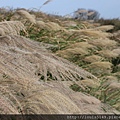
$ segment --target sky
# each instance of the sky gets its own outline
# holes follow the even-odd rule
[[[39,10],[49,14],[63,15],[62,16],[72,13],[78,9],[79,8],[92,9],[98,11],[100,13],[100,17],[107,18],[107,19],[116,18],[120,18],[120,0],[52,0],[49,4],[42,6],[43,7]],[[0,7],[4,7],[17,8],[21,8],[34,9],[38,10],[40,7],[46,0],[0,0]]]

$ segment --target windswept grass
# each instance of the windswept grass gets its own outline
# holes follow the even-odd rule
[[[30,13],[24,10],[19,10],[15,13],[20,15],[19,18],[20,20],[22,16],[24,19],[28,19],[26,20],[33,24],[37,23],[36,22],[35,18],[30,14],[28,14]]]
[[[116,33],[111,33],[117,28],[113,24],[103,25],[101,27],[100,23],[96,23],[88,21],[80,21],[61,17],[61,16],[48,15],[39,11],[28,10],[22,9],[15,9],[17,10],[5,11],[0,13],[0,31],[1,35],[0,40],[0,75],[1,92],[0,105],[2,105],[0,112],[5,113],[12,113],[16,114],[21,113],[28,113],[26,114],[35,113],[61,113],[114,113],[119,112],[111,108],[106,104],[108,104],[114,107],[118,110],[120,110],[120,106],[119,101],[120,100],[119,91],[120,74],[119,71],[120,67],[119,40],[119,31],[116,31]],[[51,1],[47,0],[43,5],[46,5]],[[73,89],[74,91],[70,90]]]
[[[0,22],[0,35],[2,36],[11,34],[12,35],[17,35],[21,33],[22,30],[25,34],[26,33],[25,26],[19,21],[6,21],[4,22]]]

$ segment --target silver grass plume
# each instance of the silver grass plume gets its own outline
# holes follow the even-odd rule
[[[47,1],[43,3],[39,9],[40,9],[45,5],[52,1],[53,0],[47,0]]]

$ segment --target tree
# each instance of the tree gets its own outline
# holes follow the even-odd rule
[[[95,10],[90,10],[92,9],[88,10],[81,8],[79,8],[78,10],[74,12],[73,17],[73,18],[83,20],[95,20],[99,19],[100,14],[98,14],[100,13]]]
[[[88,10],[88,15],[87,13],[88,19],[89,20],[98,20],[100,15],[98,11],[94,10]]]

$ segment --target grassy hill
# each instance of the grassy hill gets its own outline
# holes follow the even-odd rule
[[[9,114],[25,114],[36,113],[34,114],[43,113],[83,113],[120,113],[120,42],[119,19],[109,20],[104,20],[102,19],[96,22],[90,21],[83,21],[51,15],[46,14],[41,12],[37,12],[30,10],[21,9],[13,10],[7,10],[1,7],[0,16],[0,97],[0,113]]]

